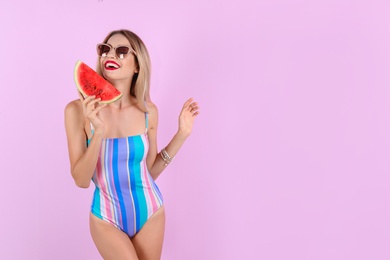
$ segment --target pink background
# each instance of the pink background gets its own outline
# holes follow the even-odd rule
[[[152,98],[160,111],[159,148],[163,147],[177,130],[177,117],[183,102],[192,95],[201,105],[201,112],[192,135],[168,170],[157,181],[164,195],[167,218],[163,256],[164,260],[235,259],[299,260],[390,259],[390,163],[390,101],[390,2],[386,0],[295,0],[252,0],[141,1],[107,0],[61,1],[57,0],[3,1],[0,10],[1,38],[0,88],[1,174],[0,259],[101,259],[89,234],[88,215],[94,185],[87,190],[77,188],[71,179],[63,120],[63,111],[66,104],[77,96],[73,79],[73,66],[79,59],[93,66],[96,60],[95,47],[111,29],[127,28],[135,31],[147,43],[153,63]]]

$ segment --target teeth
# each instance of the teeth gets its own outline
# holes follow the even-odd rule
[[[119,66],[117,64],[109,62],[108,62],[105,64],[106,68],[119,68]]]

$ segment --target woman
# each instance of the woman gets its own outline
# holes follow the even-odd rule
[[[185,102],[179,117],[178,131],[166,147],[158,152],[157,141],[158,110],[149,98],[150,64],[148,52],[142,40],[135,34],[127,30],[118,30],[110,33],[101,44],[97,45],[98,59],[97,72],[117,88],[123,95],[119,100],[107,105],[99,103],[100,99],[91,96],[84,98],[80,93],[80,98],[69,103],[65,109],[65,122],[72,176],[77,186],[84,188],[88,188],[92,179],[96,186],[90,213],[90,231],[95,245],[104,259],[160,259],[164,235],[165,215],[161,193],[154,181],[172,160],[192,131],[193,122],[199,113],[197,103],[190,99]]]

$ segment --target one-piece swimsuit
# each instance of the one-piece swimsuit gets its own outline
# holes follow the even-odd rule
[[[92,180],[95,186],[91,208],[92,214],[101,219],[108,222],[132,237],[137,234],[146,222],[163,204],[163,198],[158,187],[149,172],[146,162],[149,146],[147,133],[148,125],[148,116],[145,112],[146,129],[145,133],[133,136],[114,138],[103,138],[97,164]]]

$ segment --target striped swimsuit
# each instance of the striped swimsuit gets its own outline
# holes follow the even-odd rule
[[[117,138],[105,138],[103,139],[97,164],[92,180],[96,186],[91,207],[91,212],[97,217],[110,223],[127,234],[132,237],[137,233],[151,216],[154,213],[162,206],[163,202],[162,196],[157,186],[149,173],[146,162],[146,158],[149,147],[147,131],[139,135]],[[148,121],[147,114],[145,114],[146,126],[146,131],[148,127]]]

